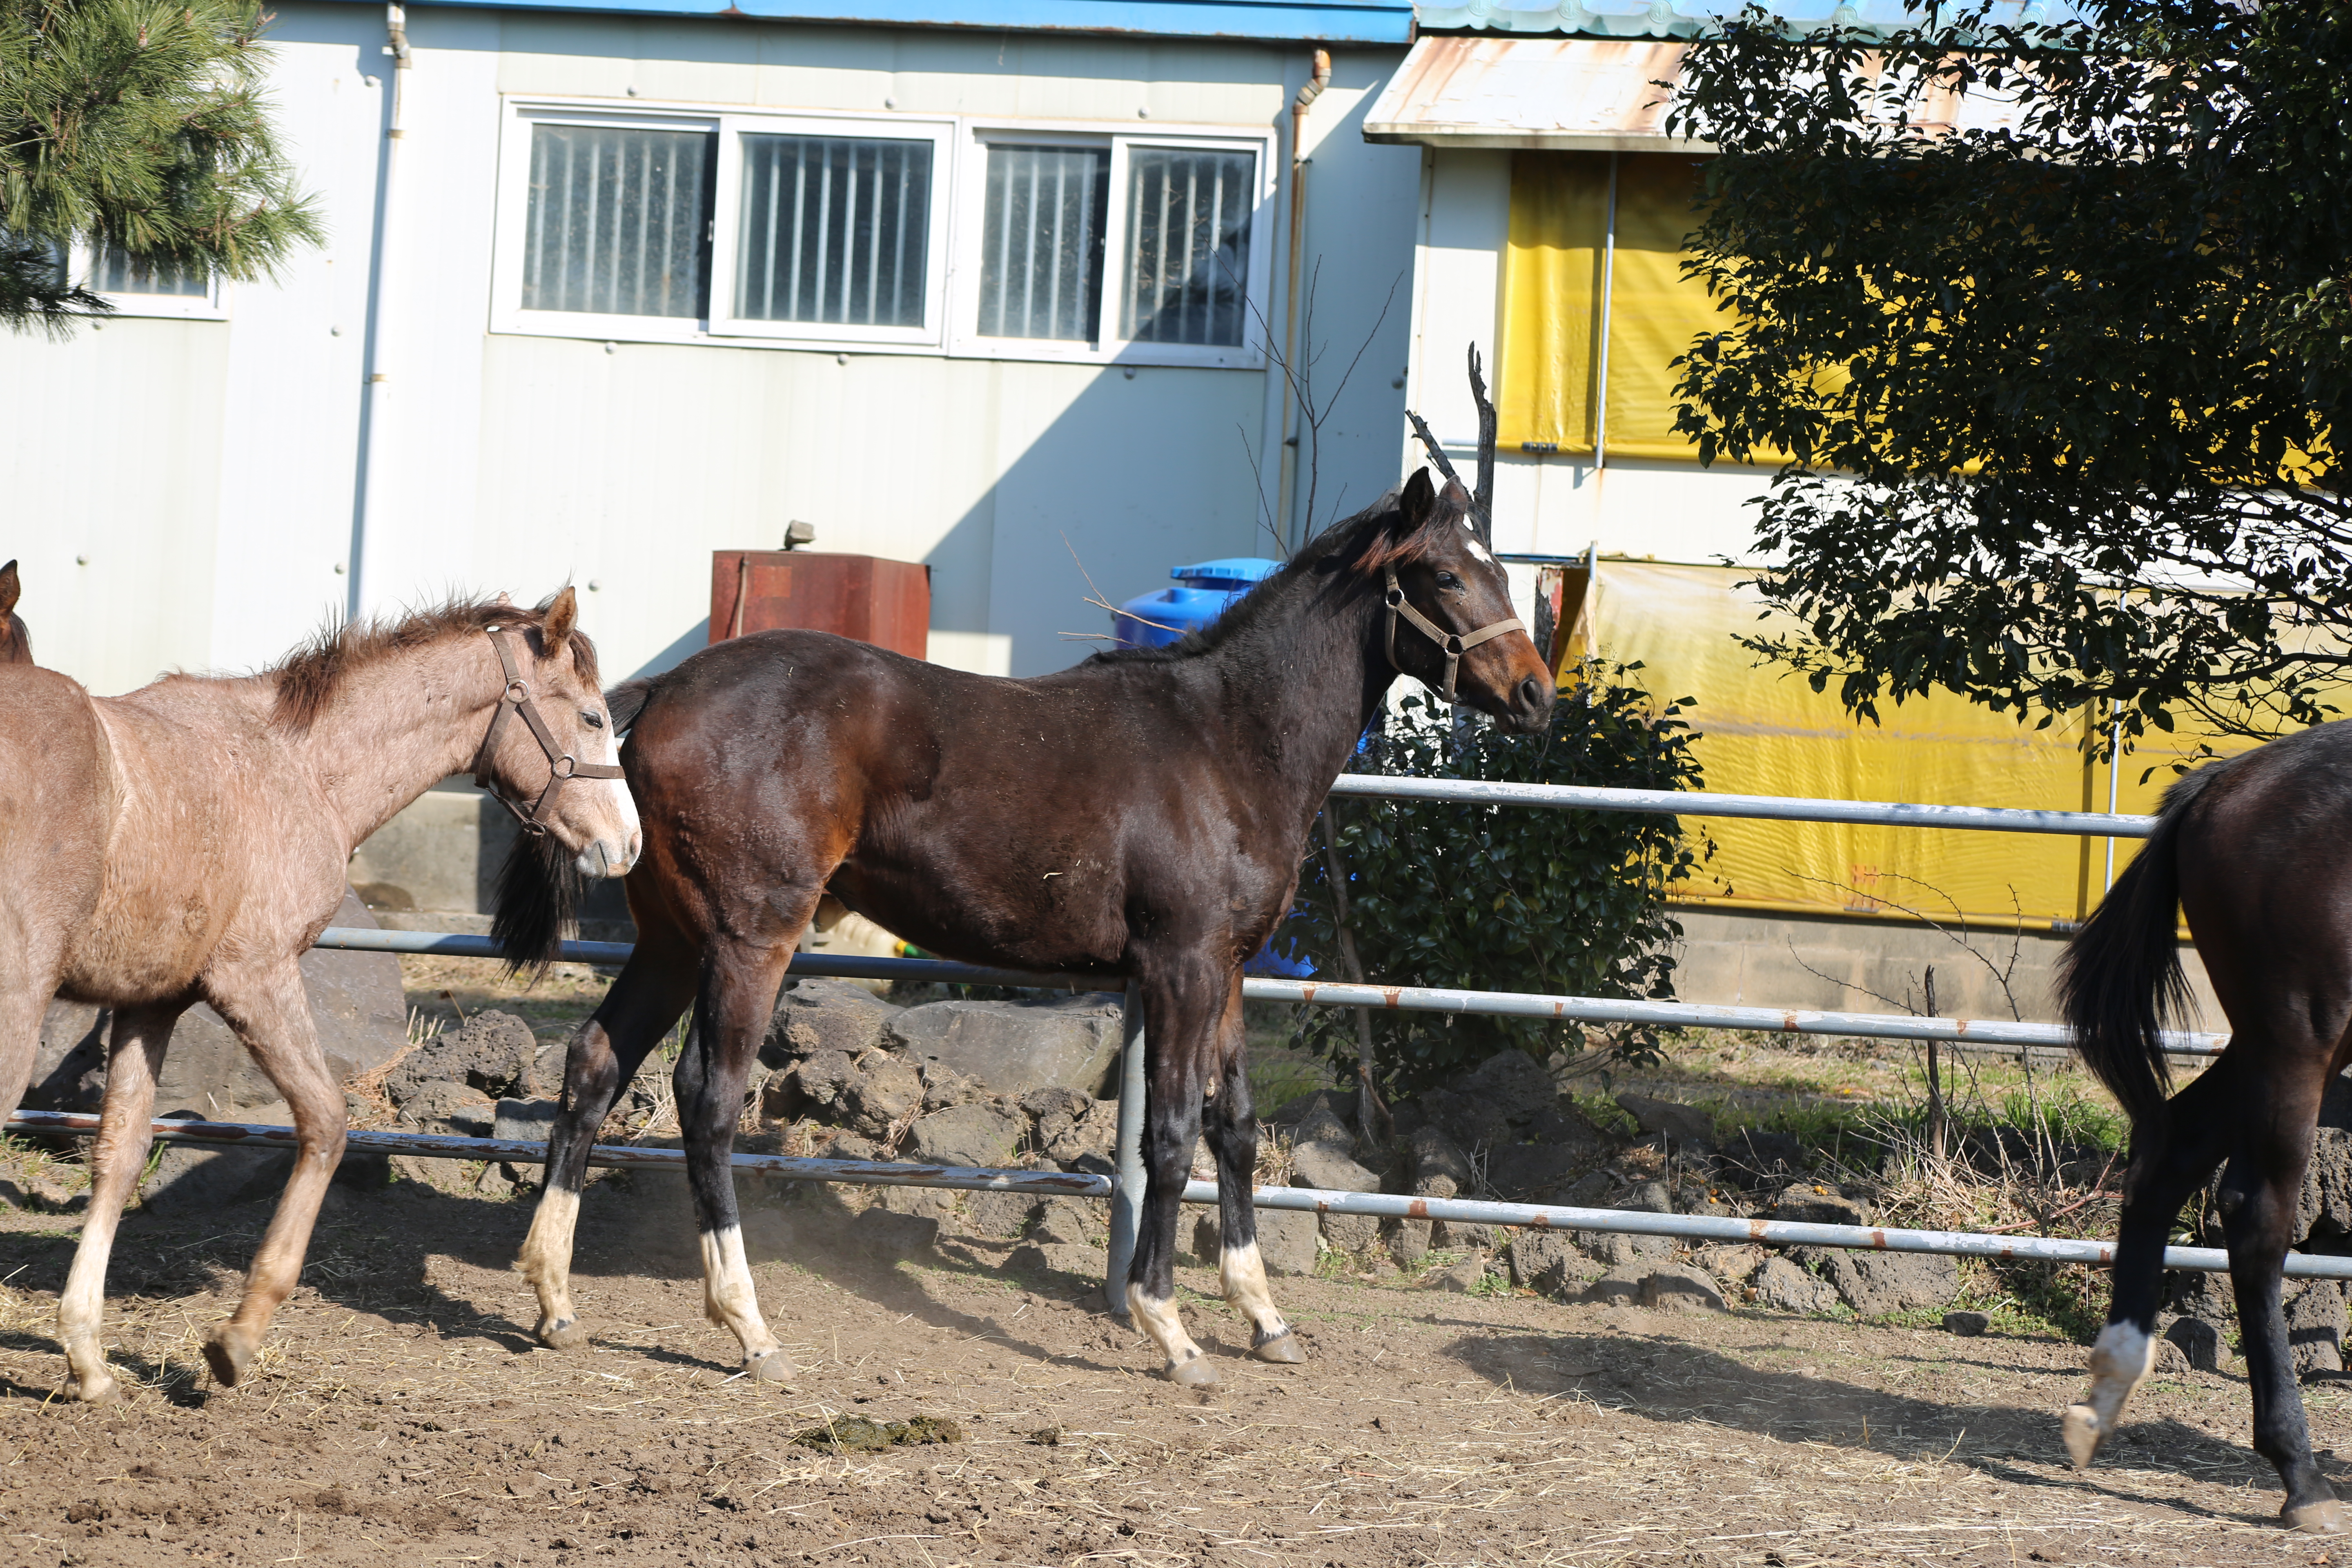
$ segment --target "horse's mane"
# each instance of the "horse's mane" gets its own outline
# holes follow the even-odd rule
[[[1305,542],[1281,569],[1257,584],[1216,619],[1167,646],[1112,649],[1094,654],[1086,664],[1159,662],[1190,658],[1211,651],[1243,635],[1266,616],[1287,596],[1285,586],[1312,577],[1323,563],[1336,562],[1360,572],[1377,570],[1381,563],[1411,558],[1420,534],[1376,552],[1370,545],[1381,526],[1400,509],[1400,490],[1392,489],[1362,511],[1335,522]]]
[[[505,601],[482,598],[456,598],[413,612],[398,620],[330,621],[318,634],[259,673],[276,683],[273,718],[278,723],[297,731],[310,727],[355,672],[453,636],[480,632],[491,626],[540,629],[551,599],[527,610]],[[585,635],[575,629],[569,638],[570,650],[583,680],[592,690],[599,684],[594,648]]]

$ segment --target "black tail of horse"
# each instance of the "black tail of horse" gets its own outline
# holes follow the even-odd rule
[[[541,973],[560,955],[562,942],[572,927],[583,891],[583,879],[572,856],[550,836],[521,834],[517,837],[499,873],[491,934],[510,975],[520,973]],[[625,733],[643,709],[658,679],[657,676],[625,681],[604,694],[614,733]]]
[[[2170,1089],[2170,1075],[2161,1037],[2166,1021],[2186,1013],[2191,995],[2180,963],[2177,939],[2179,885],[2175,847],[2189,807],[2219,771],[2218,764],[2185,777],[2167,791],[2155,831],[2083,928],[2071,939],[2058,978],[2062,1006],[2082,1058],[2125,1108],[2136,1127],[2159,1124]]]

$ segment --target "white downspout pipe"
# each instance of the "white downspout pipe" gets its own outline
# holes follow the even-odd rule
[[[1303,478],[1307,431],[1298,404],[1306,372],[1300,362],[1299,333],[1302,311],[1300,298],[1307,164],[1303,138],[1308,110],[1331,80],[1330,52],[1318,48],[1313,52],[1310,73],[1293,101],[1291,119],[1291,175],[1289,195],[1287,266],[1282,366],[1276,367],[1276,375],[1284,376],[1276,528],[1277,541],[1286,552],[1304,541],[1291,539],[1297,489]],[[1303,529],[1312,529],[1314,519],[1304,520]]]
[[[366,322],[365,364],[356,479],[356,503],[349,558],[346,616],[356,621],[364,612],[371,537],[385,516],[384,483],[390,465],[387,432],[391,358],[387,317],[393,250],[389,236],[396,205],[397,175],[404,132],[404,88],[412,53],[406,33],[404,5],[392,0],[386,10],[387,43],[383,50],[393,60],[377,212],[373,231]]]

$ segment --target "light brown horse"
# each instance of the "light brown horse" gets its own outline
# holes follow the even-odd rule
[[[297,1133],[296,1164],[232,1316],[207,1337],[204,1353],[222,1384],[239,1382],[276,1310],[295,1286],[319,1205],[344,1148],[345,1100],[321,1053],[297,962],[340,907],[352,848],[433,784],[468,766],[503,799],[538,800],[518,856],[565,859],[589,876],[623,874],[640,850],[638,818],[619,775],[592,645],[577,631],[575,597],[568,587],[539,611],[485,602],[455,603],[392,623],[332,627],[268,670],[244,678],[171,675],[123,698],[93,698],[68,677],[34,667],[0,679],[0,1116],[14,1111],[26,1086],[44,1010],[52,994],[114,1009],[108,1072],[89,1214],[58,1313],[73,1393],[93,1402],[117,1392],[100,1342],[107,1262],[121,1211],[146,1161],[157,1077],[176,1018],[200,998],[228,1022],[290,1107]]]
[[[34,661],[26,626],[14,612],[21,595],[21,584],[16,560],[12,559],[0,567],[0,666],[16,664],[31,665]]]

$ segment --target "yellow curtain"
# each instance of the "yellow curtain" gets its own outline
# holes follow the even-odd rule
[[[1612,154],[1602,153],[1520,153],[1515,155],[1507,259],[1498,437],[1504,447],[1590,456],[1600,435],[1594,395]],[[1672,360],[1685,352],[1694,335],[1715,329],[1721,317],[1702,284],[1681,276],[1682,240],[1695,226],[1701,160],[1678,154],[1616,154],[1615,247],[1611,274],[1605,442],[1611,456],[1692,458],[1696,446],[1675,431]]]

